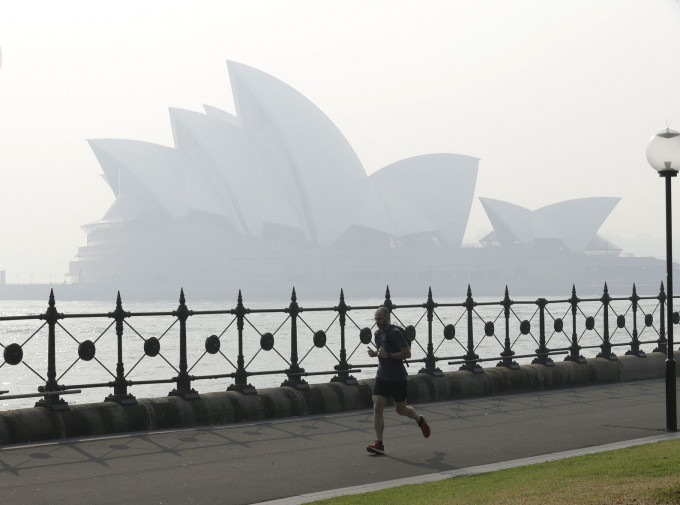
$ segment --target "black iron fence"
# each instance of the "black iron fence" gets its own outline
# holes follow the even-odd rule
[[[173,384],[169,393],[188,400],[200,398],[196,386],[217,380],[229,381],[226,389],[252,395],[258,390],[250,383],[255,377],[270,376],[282,378],[281,386],[307,389],[312,376],[332,376],[330,380],[351,385],[358,383],[355,375],[378,365],[359,349],[373,345],[374,310],[382,304],[392,313],[392,323],[403,327],[412,349],[412,373],[442,375],[444,370],[460,369],[483,374],[483,362],[516,370],[522,362],[554,367],[554,358],[586,363],[585,350],[595,350],[594,357],[617,360],[617,346],[626,354],[644,358],[647,352],[667,353],[666,326],[666,296],[663,283],[655,296],[639,296],[634,285],[629,296],[611,297],[606,284],[600,297],[579,299],[574,286],[570,297],[558,299],[511,300],[507,287],[502,300],[475,300],[469,286],[464,301],[445,303],[436,302],[430,289],[425,303],[394,303],[388,287],[381,304],[347,305],[342,289],[337,305],[320,307],[300,306],[294,288],[288,305],[280,308],[247,308],[239,291],[235,306],[227,309],[190,310],[182,290],[176,310],[126,312],[119,292],[113,312],[85,313],[61,313],[57,309],[54,293],[50,293],[47,310],[43,314],[0,316],[0,345],[4,351],[0,370],[0,400],[40,397],[35,405],[56,409],[69,408],[64,396],[100,387],[110,391],[104,400],[135,405],[136,397],[130,392],[144,385]],[[16,393],[31,384],[36,392]],[[15,370],[22,369],[26,374],[20,377]],[[678,324],[678,312],[672,318]]]

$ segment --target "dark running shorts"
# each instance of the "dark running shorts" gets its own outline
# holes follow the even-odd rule
[[[377,396],[392,397],[395,402],[402,402],[406,400],[407,390],[407,380],[390,381],[378,378],[376,378],[373,390],[373,395]]]

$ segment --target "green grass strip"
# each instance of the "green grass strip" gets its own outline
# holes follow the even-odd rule
[[[339,497],[311,502],[315,505],[373,505],[377,504],[404,505],[473,505],[478,504],[567,505],[647,505],[680,504],[680,440],[671,440],[532,465],[469,476],[457,477],[431,483],[403,486],[369,493]]]

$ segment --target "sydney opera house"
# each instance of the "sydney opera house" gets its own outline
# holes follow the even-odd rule
[[[88,244],[80,248],[69,267],[68,283],[96,290],[119,289],[133,296],[174,296],[181,286],[195,297],[233,296],[239,288],[251,296],[286,295],[294,286],[299,293],[336,297],[341,287],[351,295],[380,295],[388,284],[394,293],[422,296],[430,286],[435,294],[464,295],[469,283],[476,294],[501,295],[507,284],[512,294],[539,295],[569,294],[574,283],[581,292],[600,292],[604,281],[630,289],[633,282],[658,287],[665,274],[662,261],[622,256],[620,250],[596,234],[619,198],[587,198],[560,202],[532,211],[516,204],[485,198],[480,199],[494,229],[475,248],[462,246],[476,184],[479,159],[459,154],[438,153],[403,159],[368,176],[355,151],[331,120],[303,95],[272,76],[242,64],[228,62],[236,115],[206,105],[203,113],[170,108],[174,147],[132,140],[98,139],[89,142],[116,199],[101,220],[84,225]]]

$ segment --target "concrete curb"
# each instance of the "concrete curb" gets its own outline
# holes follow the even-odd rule
[[[372,404],[371,394],[373,383],[372,379],[359,381],[358,385],[347,385],[335,382],[311,385],[310,389],[301,391],[288,387],[264,389],[253,395],[245,395],[232,391],[201,394],[200,399],[187,400],[174,396],[138,400],[138,405],[122,405],[112,402],[72,405],[69,410],[55,411],[45,408],[27,408],[0,412],[0,444],[24,443],[45,440],[127,432],[203,426],[328,413],[370,408]],[[587,363],[556,362],[554,367],[539,365],[524,365],[514,371],[501,366],[485,368],[483,374],[464,371],[447,372],[441,377],[420,374],[409,376],[408,403],[445,401],[484,396],[511,394],[621,382],[664,378],[666,355],[662,353],[650,353],[646,357],[622,356],[613,361],[600,358],[589,359]]]

